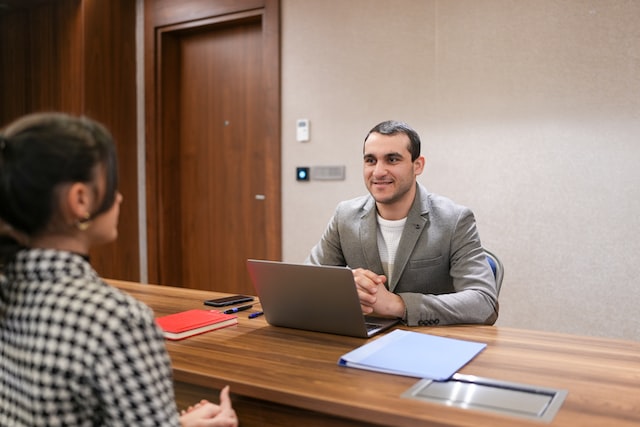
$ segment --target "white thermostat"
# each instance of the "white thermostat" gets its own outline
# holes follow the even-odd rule
[[[298,119],[296,122],[296,138],[298,142],[305,142],[309,141],[310,135],[310,124],[308,119]]]

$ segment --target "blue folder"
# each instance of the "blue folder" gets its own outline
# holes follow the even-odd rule
[[[439,381],[447,380],[485,348],[487,344],[475,342],[442,337],[399,329],[397,329],[377,339],[369,342],[342,356],[339,361],[339,365],[405,376],[424,378]]]

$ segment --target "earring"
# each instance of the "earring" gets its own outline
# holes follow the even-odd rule
[[[76,224],[77,229],[81,231],[86,231],[89,227],[91,223],[90,219],[91,215],[88,213],[85,215],[83,219],[79,219]]]

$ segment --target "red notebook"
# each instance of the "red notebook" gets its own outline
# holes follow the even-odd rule
[[[165,338],[172,340],[180,340],[195,335],[221,328],[234,325],[238,323],[237,316],[227,314],[214,310],[208,310],[194,309],[156,318],[157,324],[163,329]]]

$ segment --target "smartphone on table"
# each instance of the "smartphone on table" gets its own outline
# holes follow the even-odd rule
[[[246,302],[253,301],[253,297],[245,295],[234,295],[230,296],[206,300],[205,300],[203,304],[216,307],[222,307],[241,303]]]

